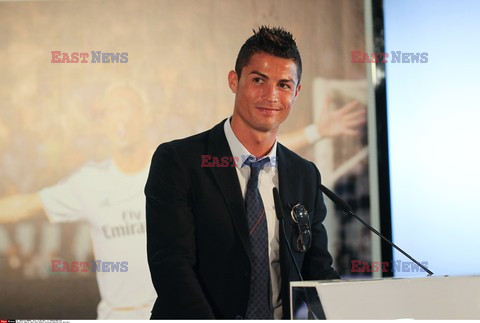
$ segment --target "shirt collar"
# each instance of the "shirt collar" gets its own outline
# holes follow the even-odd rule
[[[230,123],[231,117],[225,121],[224,125],[224,129],[225,135],[233,157],[237,157],[239,161],[235,164],[237,168],[241,168],[244,162],[249,156],[253,156],[243,145],[238,139],[234,133]],[[262,158],[269,157],[270,159],[270,165],[276,165],[277,160],[276,155],[277,145],[277,141],[276,139],[272,148],[268,154]]]

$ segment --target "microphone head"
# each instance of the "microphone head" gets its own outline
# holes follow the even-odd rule
[[[284,219],[284,212],[278,189],[275,186],[273,189],[273,194],[275,207],[276,215],[278,220],[281,221]]]

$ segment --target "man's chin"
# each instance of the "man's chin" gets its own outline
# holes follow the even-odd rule
[[[256,124],[254,127],[255,130],[259,132],[261,132],[267,134],[278,130],[279,124]]]

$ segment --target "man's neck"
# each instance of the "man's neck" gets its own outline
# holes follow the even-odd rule
[[[268,132],[259,131],[247,126],[241,122],[237,122],[232,117],[231,125],[233,132],[242,145],[252,154],[256,157],[262,157],[268,154],[271,150],[275,142],[278,128],[272,130]],[[228,119],[227,122],[231,122]]]
[[[151,156],[149,147],[146,143],[144,143],[126,148],[119,149],[115,149],[113,153],[113,159],[115,164],[122,173],[128,174],[132,174],[137,173],[145,169],[148,165],[150,161]]]

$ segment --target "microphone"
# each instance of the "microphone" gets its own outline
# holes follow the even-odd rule
[[[366,227],[371,231],[381,238],[416,264],[421,268],[427,272],[429,277],[434,273],[431,271],[403,250],[372,227],[363,220],[354,212],[350,206],[333,192],[326,187],[320,183],[320,188],[323,193],[346,213],[353,216],[358,220]]]

